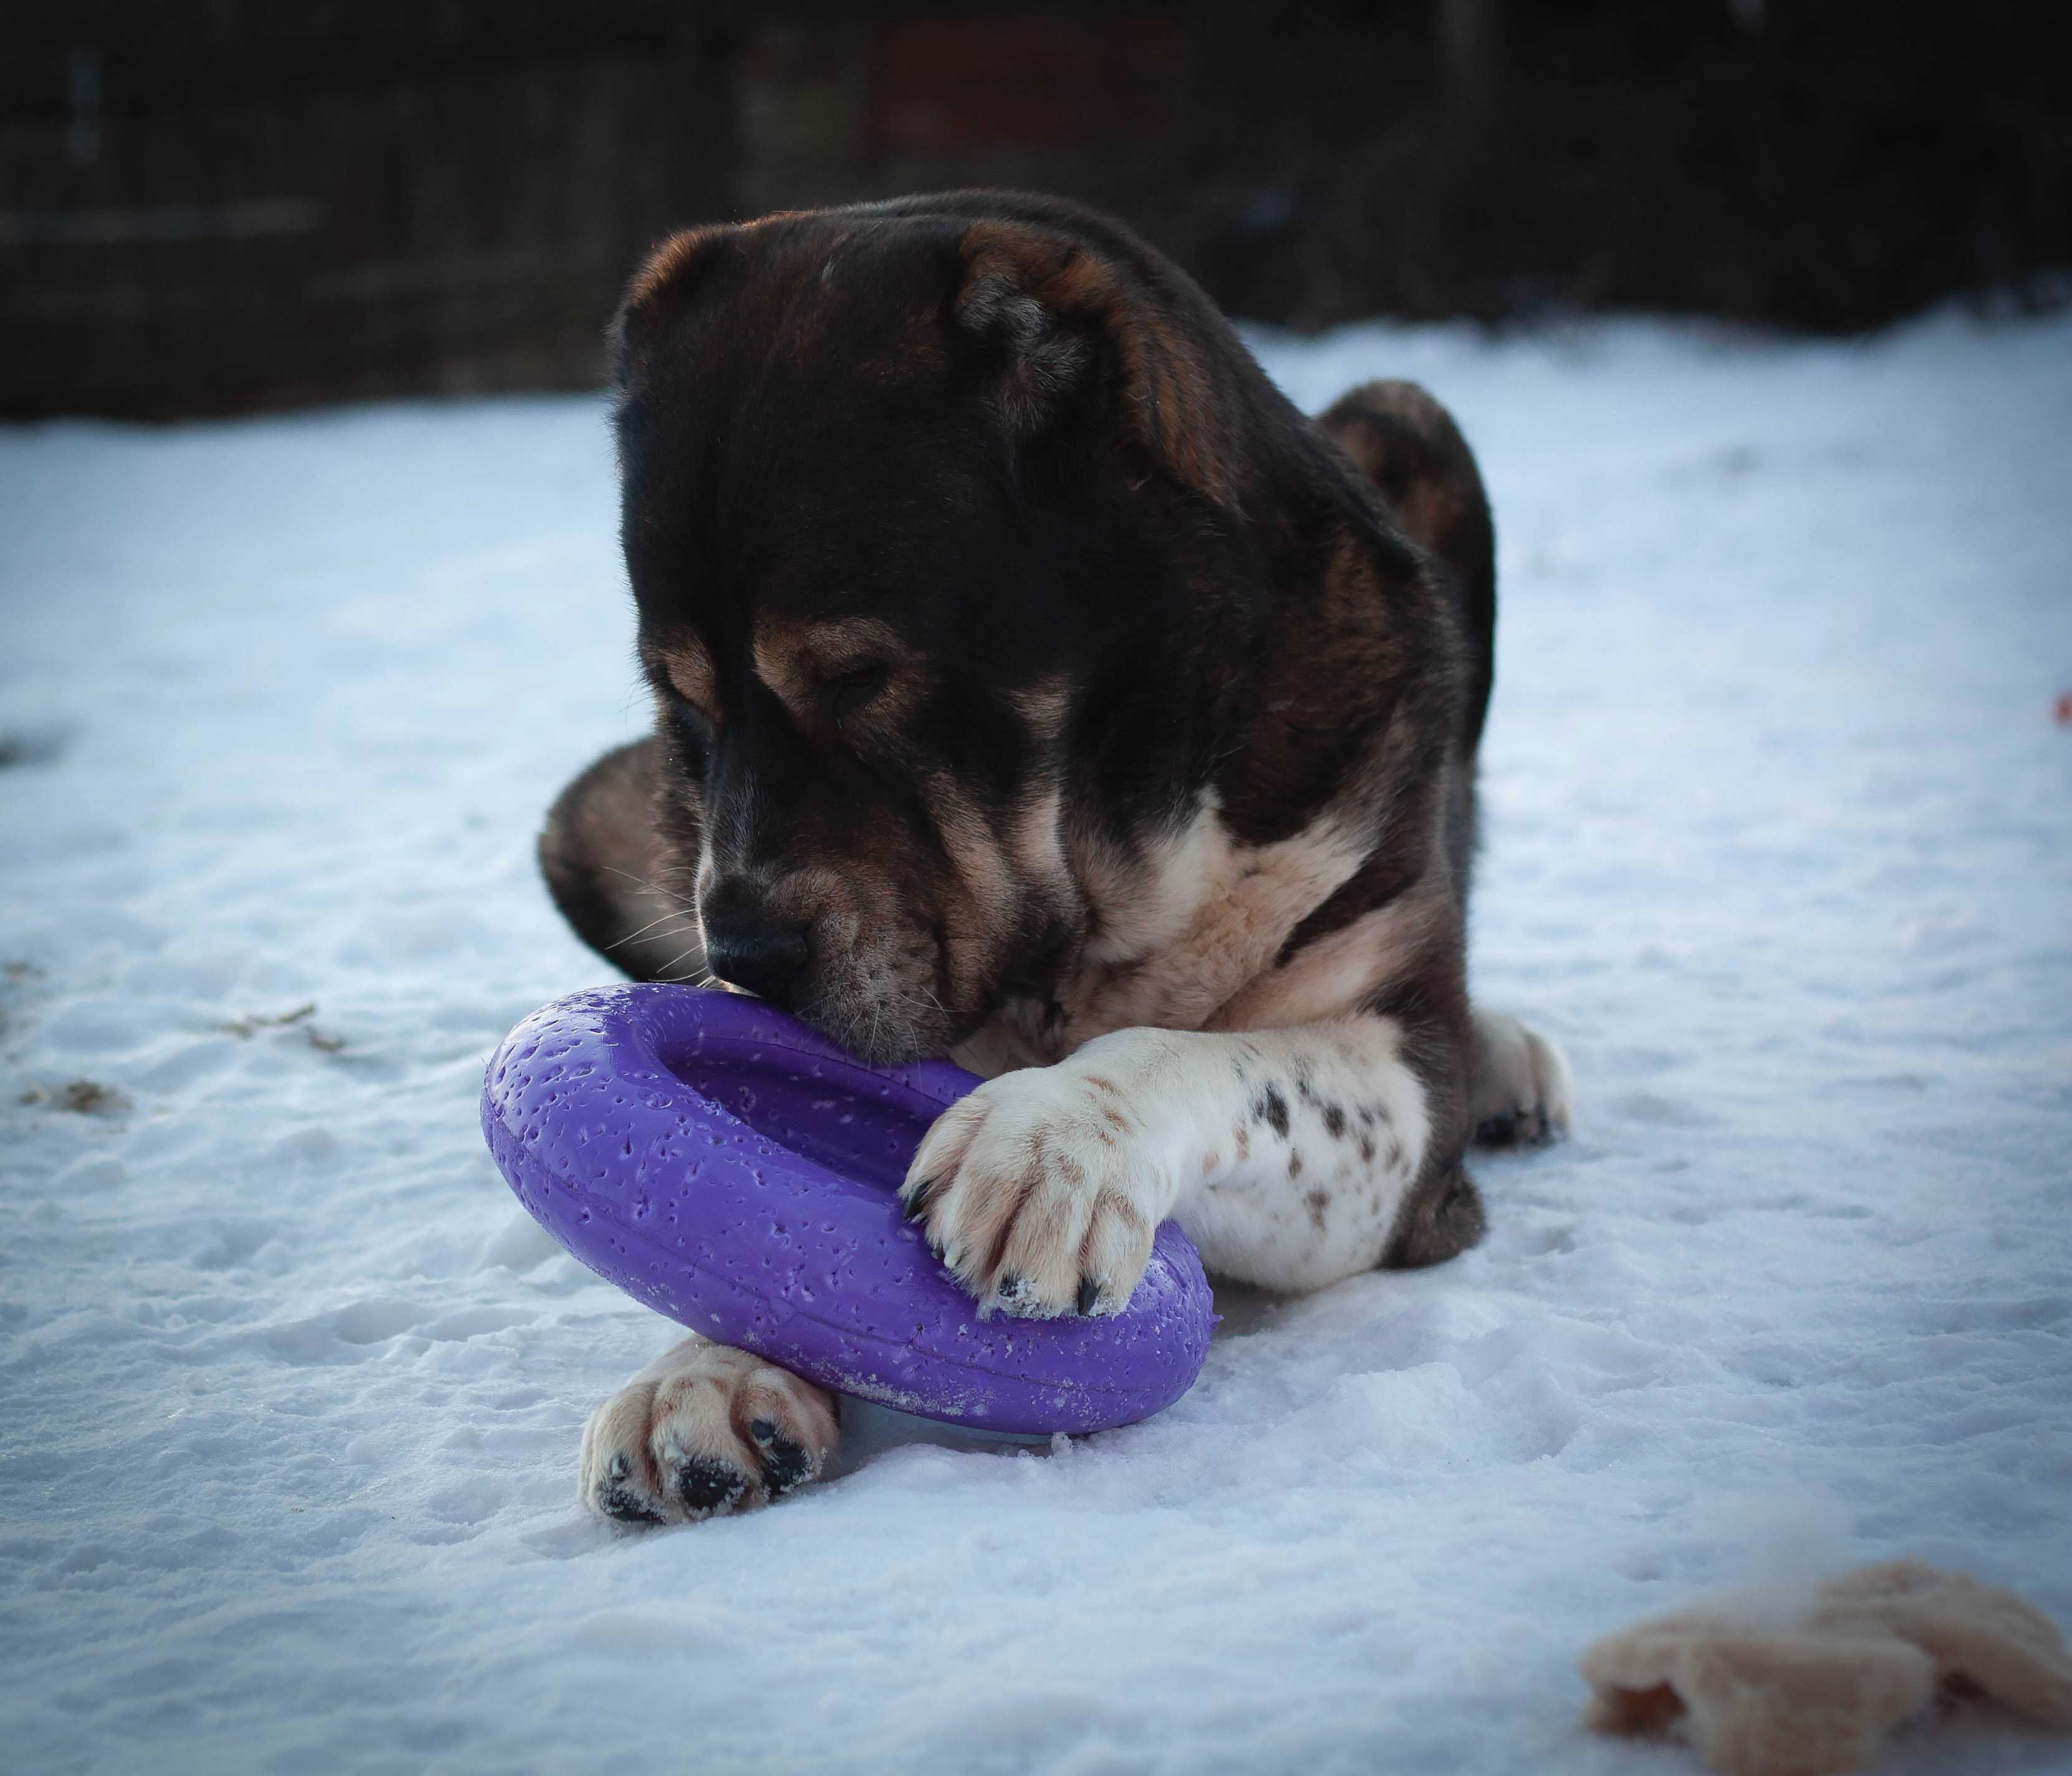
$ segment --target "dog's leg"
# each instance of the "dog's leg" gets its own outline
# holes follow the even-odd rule
[[[1364,1013],[1292,1028],[1240,1034],[1127,1029],[1096,1039],[1059,1064],[1009,1073],[978,1089],[939,1118],[915,1156],[902,1192],[909,1211],[985,1309],[1031,1317],[1120,1311],[1145,1269],[1157,1224],[1176,1218],[1216,1273],[1281,1290],[1313,1289],[1368,1268],[1436,1262],[1474,1243],[1483,1227],[1480,1200],[1458,1161],[1459,1111],[1445,1107],[1406,1058],[1403,1027],[1390,1017]]]
[[[1476,1141],[1486,1145],[1537,1145],[1550,1141],[1570,1125],[1570,1072],[1564,1054],[1555,1043],[1508,1014],[1478,1009],[1474,1014],[1473,1064],[1469,1106]]]
[[[1448,849],[1463,902],[1472,869],[1476,825],[1474,763],[1493,680],[1495,602],[1494,532],[1486,496],[1472,451],[1446,409],[1420,385],[1405,381],[1375,381],[1352,388],[1318,418],[1319,425],[1374,483],[1400,528],[1450,567],[1468,647],[1470,678],[1464,701],[1461,750],[1449,785]],[[1566,1130],[1569,1122],[1569,1073],[1564,1058],[1553,1043],[1507,1015],[1478,1011],[1474,1014],[1470,1108],[1476,1140],[1491,1145],[1544,1142]]]
[[[839,1439],[837,1396],[745,1351],[692,1338],[678,1343],[597,1408],[585,1427],[579,1465],[579,1497],[592,1511],[617,1521],[647,1524],[678,1523],[751,1508],[810,1482],[824,1472]]]
[[[541,870],[556,903],[578,936],[615,966],[637,980],[698,980],[703,972],[703,944],[689,886],[676,879],[672,859],[697,852],[693,833],[688,847],[670,841],[658,816],[658,779],[661,761],[659,743],[652,738],[619,748],[597,760],[565,787],[550,809],[538,843]]]
[[[836,1396],[745,1351],[693,1338],[679,1342],[594,1412],[585,1430],[579,1465],[579,1497],[594,1512],[622,1522],[665,1524],[693,1521],[761,1504],[818,1478],[837,1445]],[[565,790],[551,810],[539,845],[542,869],[557,902],[579,935],[627,973],[642,979],[696,979],[702,968],[702,943],[689,896],[676,893],[668,861],[681,851],[660,836],[656,796],[659,749],[652,739],[620,748],[598,760]]]
[[[1470,677],[1462,705],[1462,758],[1472,760],[1482,730],[1493,680],[1495,602],[1494,531],[1487,497],[1472,452],[1446,408],[1416,383],[1392,380],[1368,382],[1350,391],[1318,417],[1318,423],[1374,483],[1400,528],[1451,568],[1467,643]]]

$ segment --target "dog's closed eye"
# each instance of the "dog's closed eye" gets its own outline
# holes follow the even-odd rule
[[[662,690],[660,702],[664,717],[663,733],[665,742],[694,777],[701,775],[706,771],[717,735],[717,724],[710,713],[670,684]]]
[[[838,723],[855,716],[870,705],[884,689],[891,674],[889,663],[880,660],[859,664],[827,679],[823,686],[831,714]]]

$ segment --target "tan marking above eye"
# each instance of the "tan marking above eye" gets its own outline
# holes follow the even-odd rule
[[[911,658],[911,652],[892,626],[876,618],[858,617],[816,622],[758,622],[752,648],[756,673],[797,715],[804,716],[815,709],[825,684],[861,668],[882,663],[894,672]]]
[[[694,642],[677,642],[660,652],[664,675],[676,693],[715,722],[718,716],[716,682],[710,658],[703,647]]]

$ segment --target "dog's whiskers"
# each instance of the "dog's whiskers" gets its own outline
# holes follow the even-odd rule
[[[609,952],[642,938],[661,927],[678,921],[697,921],[697,915],[694,905],[685,903],[676,894],[649,879],[615,865],[604,865],[603,869],[631,882],[665,904],[665,911],[647,923],[602,947]],[[680,956],[667,965],[673,966]]]
[[[702,939],[698,943],[687,947],[653,972],[656,978],[667,979],[672,978],[669,972],[689,956],[702,950],[703,945]],[[708,981],[712,976],[699,965],[699,971]]]
[[[694,911],[685,910],[667,913],[635,931],[628,933],[606,946],[606,949],[614,949],[638,939],[655,930],[656,927],[674,921],[686,919],[696,920],[697,916]]]
[[[614,865],[604,865],[603,868],[611,873],[618,875],[663,899],[672,901],[678,898],[676,894],[648,879]]]
[[[917,1010],[931,1009],[939,1015],[947,1019],[949,1014],[939,1001],[925,989],[921,989],[922,997],[917,998],[894,989],[890,996],[901,1004]]]

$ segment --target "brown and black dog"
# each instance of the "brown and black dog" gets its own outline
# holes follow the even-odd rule
[[[656,731],[592,765],[555,804],[541,845],[548,882],[579,935],[636,977],[717,979],[767,997],[878,1063],[952,1054],[991,1080],[940,1118],[904,1186],[908,1211],[987,1310],[1033,1316],[1116,1312],[1131,1297],[1161,1220],[1178,1219],[1213,1272],[1281,1291],[1451,1257],[1480,1237],[1485,1215],[1462,1161],[1470,1139],[1545,1139],[1568,1120],[1567,1068],[1554,1046],[1507,1017],[1470,1012],[1464,960],[1477,752],[1491,683],[1494,596],[1492,526],[1475,462],[1445,411],[1413,384],[1368,384],[1311,422],[1278,393],[1198,288],[1117,224],[1062,201],[969,191],[704,228],[672,237],[635,278],[620,318],[618,416],[624,542]],[[834,1397],[745,1353],[692,1339],[672,1350],[592,1416],[581,1459],[584,1500],[615,1519],[673,1523],[760,1503],[821,1472],[838,1436]]]

